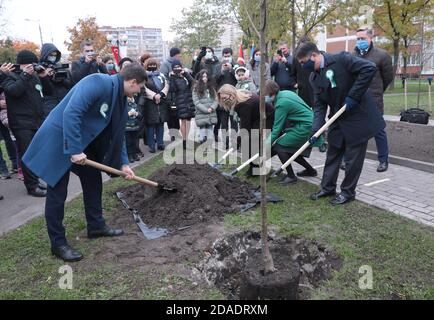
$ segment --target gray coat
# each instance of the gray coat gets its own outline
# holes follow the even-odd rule
[[[373,98],[380,110],[383,115],[384,113],[384,107],[383,94],[394,78],[393,71],[392,59],[390,55],[383,49],[374,47],[372,42],[371,46],[366,54],[362,55],[360,51],[357,47],[355,48],[354,55],[361,58],[367,59],[375,64],[377,68],[377,71],[369,87]]]
[[[250,63],[249,62],[246,66],[250,73],[254,84],[255,84],[259,92],[260,84],[260,66],[257,62],[254,69]],[[265,72],[266,80],[271,80],[270,64],[266,63],[266,70]]]
[[[203,97],[199,97],[198,93],[193,89],[193,101],[195,105],[196,111],[195,120],[196,124],[199,128],[204,127],[207,125],[212,125],[216,124],[218,120],[216,111],[218,104],[216,100],[211,97],[207,90]],[[214,112],[210,113],[208,111],[209,108],[213,108]]]
[[[167,79],[169,78],[169,74],[172,70],[172,63],[174,59],[175,58],[170,57],[161,64],[160,71]]]

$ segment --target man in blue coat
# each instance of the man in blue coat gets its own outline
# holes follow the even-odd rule
[[[353,56],[349,53],[343,52],[333,55],[324,52],[320,52],[314,43],[308,42],[301,45],[297,51],[296,58],[303,68],[312,72],[310,76],[310,83],[314,91],[314,110],[315,114],[312,132],[316,132],[324,125],[328,107],[330,107],[330,118],[346,104],[346,111],[329,127],[328,136],[329,146],[320,191],[311,196],[312,201],[327,196],[336,196],[329,202],[333,205],[343,204],[355,199],[355,191],[363,166],[369,139],[379,133],[386,125],[368,89],[377,71],[375,64],[370,61]],[[346,165],[345,177],[341,185],[341,193],[336,195],[336,185],[341,161],[345,155]],[[313,136],[310,141],[316,142]]]
[[[102,213],[102,176],[100,171],[85,165],[86,158],[120,169],[129,175],[125,179],[131,179],[134,175],[128,164],[125,142],[125,127],[128,116],[125,101],[127,97],[140,92],[147,78],[146,71],[137,62],[124,68],[120,74],[112,76],[101,74],[90,75],[79,82],[50,114],[36,134],[23,159],[28,168],[48,183],[45,211],[45,215],[52,253],[67,262],[79,261],[83,258],[82,254],[68,245],[62,223],[64,215],[64,205],[67,195],[67,187],[71,171],[78,175],[82,186],[87,224],[88,238],[119,236],[123,234],[122,230],[111,229],[106,226]]]

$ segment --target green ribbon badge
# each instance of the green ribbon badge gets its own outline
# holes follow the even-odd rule
[[[334,71],[332,70],[327,70],[326,75],[327,79],[331,82],[331,87],[336,89],[337,85],[334,78]]]
[[[108,111],[109,107],[107,103],[105,103],[101,106],[100,110],[100,114],[105,118],[107,118],[106,112]]]
[[[40,92],[41,97],[43,98],[44,96],[42,91],[43,89],[41,85],[40,84],[36,84],[38,85],[35,85],[35,89]]]

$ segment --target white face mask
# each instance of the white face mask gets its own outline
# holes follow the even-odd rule
[[[47,59],[49,62],[54,63],[56,62],[57,58],[58,57],[53,56],[49,56]]]
[[[207,55],[206,53],[205,57],[207,60],[211,60],[213,57],[213,53],[211,52],[207,52]]]

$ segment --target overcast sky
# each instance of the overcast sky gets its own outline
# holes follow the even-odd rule
[[[162,28],[163,32],[163,40],[172,40],[174,35],[168,31],[173,18],[179,18],[184,7],[189,7],[194,0],[127,0],[121,1],[103,0],[72,0],[66,1],[56,0],[6,0],[4,17],[8,22],[6,35],[16,38],[28,39],[40,45],[38,22],[40,20],[44,43],[54,40],[54,44],[62,51],[67,51],[62,43],[70,37],[65,28],[74,26],[78,19],[90,16],[96,16],[98,25],[125,26],[130,26],[134,25],[147,27]],[[35,21],[26,21],[28,19]]]

